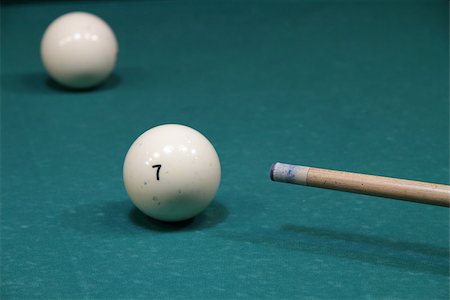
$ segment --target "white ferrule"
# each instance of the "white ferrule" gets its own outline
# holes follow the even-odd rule
[[[271,176],[274,181],[290,183],[294,183],[303,185],[307,185],[307,178],[308,172],[310,168],[308,167],[294,165],[281,163],[276,163],[272,168]]]

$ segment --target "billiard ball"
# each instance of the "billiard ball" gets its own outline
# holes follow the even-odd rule
[[[115,66],[118,52],[118,44],[114,33],[107,23],[98,17],[92,14],[84,12],[70,12],[59,17],[50,24],[46,30],[41,41],[41,57],[44,65],[49,75],[57,82],[69,88],[80,89],[93,87],[104,81],[111,73]]]
[[[213,146],[205,136],[190,127],[174,124],[168,124],[155,127],[145,132],[134,141],[126,155],[123,168],[123,176],[126,189],[130,198],[137,208],[147,215],[155,219],[163,221],[180,221],[192,218],[204,210],[212,201],[219,187],[221,175],[221,170],[219,158]]]

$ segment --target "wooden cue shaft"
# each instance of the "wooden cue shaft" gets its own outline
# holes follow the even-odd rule
[[[386,177],[323,169],[279,163],[275,163],[271,169],[270,176],[273,181],[283,182],[315,187],[369,195],[396,199],[448,207],[450,206],[450,186],[441,184],[430,183],[408,180]]]

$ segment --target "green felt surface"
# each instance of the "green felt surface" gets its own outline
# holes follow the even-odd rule
[[[449,299],[449,209],[271,182],[267,174],[272,163],[276,161],[442,183],[449,183],[448,1],[100,1],[82,2],[46,1],[1,5],[1,299],[59,298],[256,299],[322,299],[355,298]],[[223,170],[221,186],[213,205],[194,220],[172,226],[151,221],[133,207],[122,184],[122,163],[129,146],[141,132],[163,123],[180,123],[196,128],[211,140],[220,156]],[[120,45],[119,61],[113,77],[102,87],[88,92],[73,92],[62,89],[48,79],[39,59],[39,42],[46,27],[57,15],[74,10],[85,10],[102,16],[115,31]]]

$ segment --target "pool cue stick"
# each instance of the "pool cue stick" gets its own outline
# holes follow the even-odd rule
[[[441,184],[430,183],[408,180],[386,177],[347,172],[287,164],[277,162],[271,166],[270,177],[273,181],[289,183],[348,192],[390,198],[433,205],[450,207],[450,186]]]

